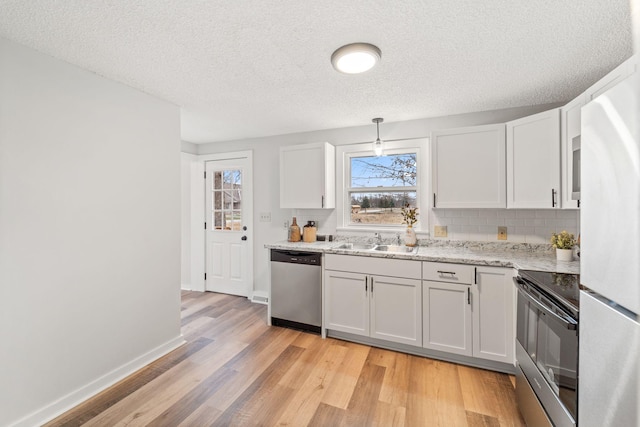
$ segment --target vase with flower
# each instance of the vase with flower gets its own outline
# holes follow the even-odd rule
[[[403,223],[407,225],[405,236],[405,245],[409,247],[414,247],[417,243],[417,239],[415,231],[413,228],[413,224],[417,223],[417,218],[418,214],[417,211],[418,207],[412,207],[407,203],[401,210],[403,218]]]
[[[573,249],[576,243],[576,241],[573,234],[564,230],[559,233],[553,233],[551,239],[551,243],[556,250],[556,255],[557,261],[572,261],[573,257]]]

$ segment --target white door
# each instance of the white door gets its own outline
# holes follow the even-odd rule
[[[206,190],[205,203],[205,221],[206,239],[205,290],[243,296],[249,296],[252,289],[253,277],[252,252],[253,254],[252,235],[253,216],[252,211],[252,163],[250,158],[243,158],[207,161],[205,167]]]

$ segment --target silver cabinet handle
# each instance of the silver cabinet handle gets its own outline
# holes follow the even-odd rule
[[[469,306],[471,303],[470,287],[468,287],[467,290],[467,302]]]
[[[365,276],[365,295],[368,291],[368,276]]]
[[[371,279],[371,293],[373,297],[374,285],[374,280],[372,276]]]
[[[556,207],[556,190],[552,188],[551,192],[552,194],[552,207]]]
[[[321,208],[324,208],[324,195],[322,195],[321,198]]]
[[[477,286],[478,283],[477,274],[477,267],[474,267],[474,282]]]

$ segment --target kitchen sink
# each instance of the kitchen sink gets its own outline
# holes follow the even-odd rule
[[[358,250],[371,250],[375,248],[377,246],[374,244],[370,244],[350,243],[345,243],[335,248],[337,249]]]
[[[416,252],[418,248],[416,247],[412,247],[397,245],[378,245],[373,248],[376,251],[388,252],[401,253],[414,253]]]
[[[417,247],[409,247],[402,245],[378,245],[374,244],[354,243],[344,243],[334,248],[337,249],[367,251],[391,252],[394,253],[417,253]]]

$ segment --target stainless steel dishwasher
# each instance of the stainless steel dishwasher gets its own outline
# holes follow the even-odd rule
[[[272,325],[289,327],[319,333],[321,329],[321,282],[322,278],[321,267],[321,254],[296,251],[271,249],[271,319]]]

